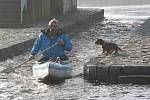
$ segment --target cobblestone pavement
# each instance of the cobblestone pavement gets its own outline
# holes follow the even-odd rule
[[[72,51],[67,53],[72,61],[72,62],[74,66],[73,70],[73,74],[83,73],[83,65],[90,60],[93,63],[101,64],[102,63],[109,65],[112,64],[119,64],[123,65],[130,64],[142,64],[150,65],[149,60],[150,62],[150,38],[149,34],[139,33],[141,32],[135,32],[135,31],[139,26],[140,28],[140,23],[132,24],[126,24],[110,21],[112,20],[105,19],[104,21],[100,22],[97,23],[88,29],[84,30],[79,30],[76,35],[75,34],[72,38],[74,47]],[[74,99],[86,99],[94,96],[92,95],[99,92],[100,92],[95,98],[101,95],[106,97],[106,95],[103,95],[105,91],[103,90],[107,90],[108,97],[118,90],[112,90],[115,88],[121,86],[101,86],[103,87],[99,86],[96,87],[87,82],[84,81],[82,77],[78,77],[70,79],[68,79],[63,83],[60,85],[47,85],[38,83],[32,76],[32,67],[31,67],[34,62],[32,62],[32,61],[25,64],[21,67],[17,69],[16,68],[16,72],[4,73],[0,73],[0,89],[1,87],[0,94],[1,92],[0,98],[6,99],[36,100],[44,99],[48,100],[50,98],[54,100],[67,99],[73,98]],[[102,52],[101,46],[97,46],[94,42],[99,38],[103,38],[107,41],[113,42],[118,44],[124,51],[119,51],[119,53],[106,56]],[[14,57],[13,59],[9,59],[4,62],[0,62],[0,70],[7,68],[15,67],[19,64],[26,60],[29,56],[29,52],[25,52],[27,53]],[[138,90],[138,94],[139,92],[143,93],[144,92],[146,88],[143,90],[139,89]],[[124,87],[122,88],[118,88],[124,92]],[[130,88],[128,89],[129,93],[131,94],[134,92],[130,92]],[[148,93],[145,97],[149,97]],[[133,86],[131,86],[131,89],[133,89]],[[135,86],[136,88],[137,90],[137,86]],[[131,91],[135,91],[135,89]],[[120,93],[120,91],[116,93]],[[111,90],[112,92],[109,91]]]
[[[102,63],[108,65],[138,65],[150,65],[150,34],[146,34],[139,32],[135,31],[140,27],[140,23],[132,24],[124,24],[110,21],[105,19],[103,22],[99,22],[94,25],[89,29],[85,31],[84,29],[82,30],[72,37],[73,41],[74,47],[71,53],[73,53],[74,54],[69,54],[69,56],[76,56],[72,59],[81,59],[85,60],[82,62],[84,63],[88,61],[91,63],[101,64]],[[117,43],[119,47],[123,49],[123,51],[120,51],[116,54],[108,55],[107,57],[106,55],[102,53],[102,50],[101,46],[98,46],[94,44],[97,38],[102,38],[107,41]],[[14,66],[24,61],[29,55],[29,53],[25,53],[22,59],[22,56],[18,58],[13,60],[12,62]],[[8,59],[5,63],[4,65],[2,61],[2,65],[1,69],[4,69],[4,67],[11,65],[11,60]]]

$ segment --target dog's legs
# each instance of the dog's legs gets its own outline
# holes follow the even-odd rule
[[[102,53],[105,53],[105,51],[104,49]]]
[[[119,52],[118,51],[118,49],[115,49],[115,53]]]
[[[110,51],[107,51],[106,55],[110,54]]]
[[[115,50],[110,50],[110,54],[113,54],[111,53]]]
[[[111,53],[115,50],[109,50],[111,51],[107,51],[106,55],[111,54],[113,54]]]

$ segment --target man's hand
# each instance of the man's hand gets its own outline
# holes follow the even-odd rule
[[[56,42],[59,43],[57,44],[64,45],[64,41],[61,39],[60,39]]]
[[[29,60],[33,60],[34,59],[34,55],[30,55]]]

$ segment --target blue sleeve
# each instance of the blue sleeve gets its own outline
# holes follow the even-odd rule
[[[39,51],[41,49],[42,43],[42,34],[41,32],[39,36],[34,43],[33,47],[31,51],[32,56],[33,55],[36,55]]]
[[[64,35],[64,44],[65,42],[64,46],[65,50],[70,51],[72,50],[72,41],[66,32]]]

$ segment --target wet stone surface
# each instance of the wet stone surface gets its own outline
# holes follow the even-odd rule
[[[74,67],[73,70],[73,76],[78,74],[83,73],[83,65],[87,62],[100,64],[102,63],[108,65],[118,64],[122,65],[135,64],[150,65],[150,38],[149,34],[144,34],[136,32],[135,33],[135,29],[139,27],[141,23],[133,24],[125,24],[105,19],[103,22],[99,22],[94,25],[87,30],[82,30],[72,37],[74,49],[70,52],[67,52],[67,54],[70,58]],[[32,65],[35,61],[31,61],[14,71],[7,73],[0,73],[0,98],[5,100],[9,99],[20,100],[40,100],[44,98],[46,100],[63,100],[61,99],[67,100],[71,99],[74,100],[81,99],[85,100],[90,99],[98,99],[102,98],[103,99],[107,97],[111,97],[116,99],[120,97],[125,94],[132,92],[134,97],[141,96],[137,94],[134,96],[135,88],[137,93],[141,93],[147,89],[145,87],[131,86],[108,86],[103,85],[101,86],[94,86],[88,82],[84,80],[82,76],[73,78],[72,79],[68,79],[61,83],[57,84],[51,84],[47,85],[42,83],[38,83],[36,79],[32,75]],[[116,54],[108,55],[107,57],[104,53],[103,55],[101,47],[94,44],[97,38],[102,38],[107,41],[117,43],[119,47],[123,49],[123,51],[120,51]],[[6,68],[10,69],[9,68],[13,67],[14,68],[21,63],[27,59],[29,55],[29,52],[15,57],[4,62],[0,62],[0,72]],[[146,98],[150,98],[147,93]],[[117,97],[112,97],[114,95]],[[149,93],[149,90],[146,91]]]
[[[1,43],[0,42],[1,48],[3,47],[6,47],[12,45],[14,43],[19,43],[29,39],[35,38],[38,34],[37,31],[38,33],[41,28],[36,27],[34,28],[30,28],[18,29],[20,28],[16,29],[0,29],[0,37],[1,35],[0,39]]]
[[[123,51],[120,51],[116,54],[114,53],[111,55],[106,56],[106,54],[102,53],[102,50],[100,46],[99,46],[101,54],[97,55],[98,56],[93,58],[87,63],[99,64],[104,63],[102,64],[111,65],[145,65],[149,65],[150,63],[150,43],[149,45],[150,39],[150,34],[144,34],[136,31],[138,27],[134,26],[126,25],[119,25],[121,26],[113,24],[114,25],[109,26],[114,28],[108,31],[105,31],[103,34],[102,32],[98,35],[94,37],[99,38],[100,38],[104,39],[109,42],[117,43],[119,47],[123,49]],[[117,32],[117,30],[113,30],[119,28],[119,31],[122,30],[121,32]],[[125,29],[123,28],[126,27]]]

